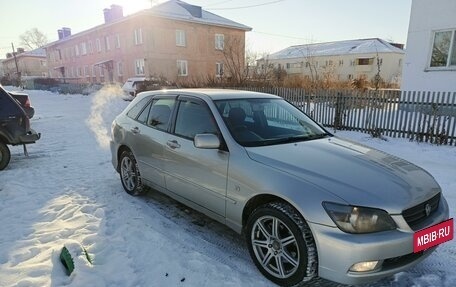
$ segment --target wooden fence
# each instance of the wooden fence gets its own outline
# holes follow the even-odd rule
[[[311,92],[302,89],[284,88],[249,88],[240,89],[275,94],[285,99],[304,111],[323,126],[340,130],[350,130],[368,133],[376,137],[385,136],[406,138],[417,141],[456,146],[456,92],[375,91],[331,90],[326,90]]]

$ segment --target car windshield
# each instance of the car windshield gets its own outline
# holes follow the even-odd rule
[[[214,101],[227,126],[235,140],[240,144],[247,147],[263,146],[288,143],[311,140],[331,136],[329,134],[301,111],[289,103],[282,99],[267,99],[256,98],[252,99],[242,99],[222,100]]]

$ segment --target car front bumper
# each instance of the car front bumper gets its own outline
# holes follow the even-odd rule
[[[345,284],[361,284],[375,281],[402,271],[411,267],[422,261],[433,252],[436,248],[430,248],[420,253],[413,253],[413,237],[414,231],[397,229],[393,231],[389,231],[369,234],[351,234],[345,233],[336,227],[327,226],[313,223],[308,223],[314,235],[317,246],[319,265],[319,276],[329,280]],[[442,195],[442,199],[438,208],[430,221],[428,227],[439,223],[449,218],[449,210],[447,202]],[[355,264],[369,261],[380,261],[378,267],[372,271],[355,272],[349,270]]]

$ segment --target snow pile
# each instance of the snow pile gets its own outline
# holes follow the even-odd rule
[[[112,168],[110,151],[107,147],[111,122],[129,103],[121,99],[120,91],[106,90],[96,95],[62,95],[44,91],[29,91],[36,113],[31,126],[43,135],[36,144],[29,146],[30,158],[23,157],[22,147],[12,147],[12,158],[8,168],[0,173],[0,286],[107,286],[111,287],[148,286],[274,286],[256,268],[250,258],[243,238],[226,227],[162,195],[152,192],[143,197],[131,197],[122,190],[118,174]],[[450,205],[451,217],[455,217],[456,197],[456,148],[412,143],[402,139],[391,139],[387,142],[358,133],[338,132],[339,136],[350,138],[402,157],[427,169],[439,182]],[[430,257],[414,268],[369,286],[456,286],[456,242],[452,241],[444,244]],[[76,241],[86,248],[93,260],[93,266],[83,265],[68,277],[59,258],[62,246]]]

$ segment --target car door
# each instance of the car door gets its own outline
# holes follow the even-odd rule
[[[225,215],[226,188],[229,153],[221,149],[200,149],[195,147],[193,141],[195,134],[213,133],[221,137],[217,125],[209,108],[205,102],[195,98],[187,97],[179,97],[177,112],[173,129],[175,133],[167,135],[166,144],[164,148],[166,176],[165,174],[167,189],[176,194],[204,208],[221,216]]]
[[[136,118],[136,124],[130,129],[134,138],[131,142],[132,148],[135,154],[142,177],[154,185],[161,187],[165,187],[164,167],[163,158],[163,147],[166,143],[165,136],[170,125],[170,119],[175,103],[175,97],[157,97],[150,101],[147,105]]]

